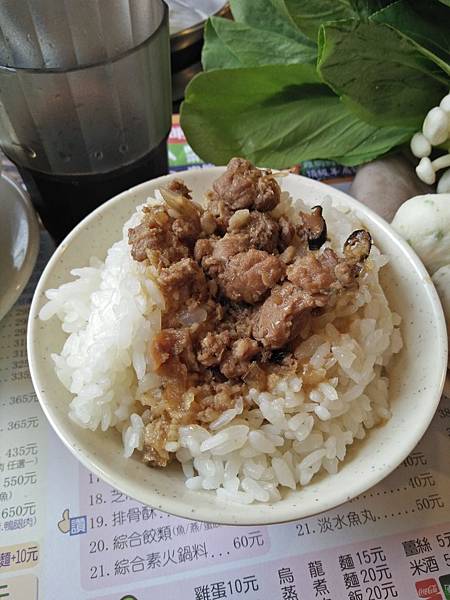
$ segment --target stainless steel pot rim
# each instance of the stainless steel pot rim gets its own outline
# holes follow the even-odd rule
[[[179,31],[170,36],[172,50],[177,50],[186,47],[189,43],[193,43],[202,37],[203,29],[206,21],[200,21],[200,22],[192,26]],[[230,14],[230,9],[229,2],[225,2],[223,7],[212,16],[225,16]]]

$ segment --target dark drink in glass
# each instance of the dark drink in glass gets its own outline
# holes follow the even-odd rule
[[[88,2],[49,0],[5,0],[0,5],[0,143],[5,153],[18,167],[44,225],[58,243],[86,215],[109,198],[137,184],[168,172],[166,140],[171,126],[170,50],[167,6],[160,0],[92,0]]]
[[[35,207],[45,227],[51,234],[56,243],[60,243],[71,229],[81,220],[101,204],[116,195],[138,184],[168,172],[167,142],[165,138],[157,147],[142,158],[130,164],[104,174],[82,175],[52,175],[18,166],[18,169],[31,196]]]

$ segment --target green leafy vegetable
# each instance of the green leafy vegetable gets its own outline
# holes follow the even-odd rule
[[[213,20],[208,20],[205,25],[204,34],[205,43],[202,53],[202,57],[203,69],[208,70],[218,68],[237,68],[243,66],[240,60],[222,40],[217,33],[212,21]]]
[[[405,143],[421,125],[428,110],[437,103],[450,87],[450,0],[260,0],[230,0],[234,22],[214,17],[207,22],[202,60],[205,71],[196,77],[188,87],[181,113],[181,123],[194,150],[207,161],[221,163],[238,154],[263,164],[282,168],[300,161],[318,158],[337,160],[343,164],[354,165],[373,159]]]
[[[420,53],[412,42],[393,29],[381,23],[371,21],[363,22],[353,19],[322,26],[319,38],[319,54],[318,69],[324,80],[339,94],[343,96],[360,116],[374,124],[385,125],[393,124],[419,127],[426,112],[441,99],[447,90],[448,78],[431,61]],[[364,75],[360,77],[356,76],[357,72]]]
[[[299,29],[311,38],[315,40],[322,23],[357,17],[358,15],[351,0],[284,0],[287,10]]]
[[[365,18],[374,13],[391,4],[397,2],[397,0],[353,0],[352,4],[353,4],[355,10],[361,18]]]
[[[249,69],[211,71],[196,78],[190,85],[188,94],[182,108],[181,118],[184,130],[193,148],[200,156],[217,164],[223,164],[236,155],[245,156],[256,163],[281,168],[306,159],[325,158],[323,149],[327,147],[326,158],[337,160],[343,164],[352,165],[372,159],[408,139],[413,131],[395,127],[379,128],[371,126],[354,116],[331,90],[320,82],[314,68],[308,65],[279,65]]]
[[[296,26],[289,15],[284,4],[284,0],[253,0],[249,1],[241,0],[231,0],[230,5],[235,21],[242,23],[259,30],[270,31],[286,36],[308,45],[312,48],[316,47],[315,41],[312,41],[301,32]]]
[[[399,0],[375,14],[372,18],[377,22],[387,24],[415,43],[415,48],[425,56],[433,61],[450,76],[450,15],[448,9],[437,1],[429,0],[426,5],[421,1],[412,2],[405,0]]]
[[[206,41],[205,50],[202,57],[204,68],[208,70],[215,68],[232,68],[245,66],[249,67],[273,64],[294,64],[314,62],[317,56],[316,49],[309,45],[305,45],[291,38],[271,32],[257,30],[247,25],[216,17],[209,20],[205,37]]]

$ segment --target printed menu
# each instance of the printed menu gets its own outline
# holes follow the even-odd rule
[[[41,409],[29,376],[26,352],[26,331],[29,306],[38,277],[54,248],[46,233],[42,234],[39,258],[31,280],[18,302],[0,324],[0,599],[23,600],[373,600],[450,599],[450,385],[424,438],[398,469],[378,485],[345,505],[312,517],[280,525],[235,527],[182,519],[141,504],[108,485],[80,465],[54,433]],[[171,140],[172,166],[175,170],[183,163],[200,168],[200,160],[190,151],[175,121]],[[317,169],[316,178],[335,178],[339,167],[328,164],[302,165],[302,169]],[[339,172],[340,184],[352,174]]]

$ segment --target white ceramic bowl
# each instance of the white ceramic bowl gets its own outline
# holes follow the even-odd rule
[[[159,187],[167,184],[171,176],[159,178],[136,187],[112,199],[86,218],[66,239],[51,258],[38,285],[31,309],[28,333],[28,354],[33,382],[43,409],[56,432],[71,451],[87,468],[126,494],[148,505],[180,516],[228,524],[267,524],[302,518],[334,507],[362,493],[385,477],[402,462],[424,434],[437,407],[444,382],[447,363],[447,338],[443,313],[437,294],[423,265],[410,248],[381,218],[347,195],[323,184],[295,175],[289,175],[281,181],[282,188],[314,205],[321,203],[326,196],[331,196],[335,204],[349,207],[356,212],[372,234],[377,244],[390,258],[390,264],[383,269],[383,284],[392,308],[402,316],[403,349],[390,368],[392,417],[386,424],[371,431],[365,440],[354,445],[337,475],[322,476],[301,490],[285,492],[281,501],[273,504],[238,505],[217,500],[215,493],[188,491],[181,470],[176,464],[164,469],[148,468],[136,457],[123,459],[120,435],[115,430],[104,433],[81,429],[68,418],[68,407],[71,397],[56,377],[50,354],[61,350],[65,337],[56,318],[42,323],[38,318],[39,310],[45,301],[44,292],[70,279],[69,271],[75,267],[86,265],[91,254],[103,258],[111,244],[121,238],[121,227],[135,208]],[[181,173],[195,197],[203,194],[224,168],[216,168]]]

